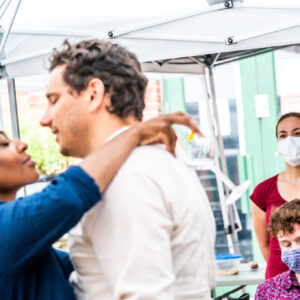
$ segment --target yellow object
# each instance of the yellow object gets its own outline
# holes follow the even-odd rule
[[[187,139],[188,141],[192,141],[194,136],[195,132],[192,131],[189,135]]]

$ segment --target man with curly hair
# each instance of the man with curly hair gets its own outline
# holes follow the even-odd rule
[[[134,150],[104,194],[103,200],[84,216],[79,224],[70,234],[70,254],[76,270],[70,277],[78,299],[98,300],[103,299],[152,299],[172,300],[179,299],[210,299],[210,291],[215,282],[214,253],[215,227],[213,216],[207,197],[194,171],[188,168],[159,145],[140,146]],[[47,89],[48,107],[41,121],[42,125],[51,127],[63,154],[80,157],[84,157],[131,126],[141,121],[143,116],[145,90],[147,85],[147,80],[135,55],[119,45],[99,40],[87,40],[72,44],[67,42],[52,55],[50,80]]]
[[[278,239],[282,253],[281,258],[284,263],[288,266],[289,270],[274,277],[260,284],[256,292],[255,298],[256,300],[279,299],[300,299],[300,200],[296,199],[295,200],[288,202],[274,211],[270,216],[269,230],[272,235]]]

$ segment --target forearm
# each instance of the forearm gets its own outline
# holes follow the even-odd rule
[[[264,246],[260,246],[260,249],[265,260],[267,262],[269,258],[270,254],[270,248],[266,245]]]
[[[140,135],[139,131],[135,128],[131,128],[124,132],[115,138],[105,144],[97,150],[86,157],[80,164],[80,165],[95,181],[100,188],[103,193],[104,191],[110,183],[121,166],[125,161],[132,151],[140,142]]]
[[[270,254],[269,243],[270,235],[267,229],[266,220],[266,213],[261,209],[254,203],[252,201],[251,205],[251,209],[253,218],[253,224],[256,237],[260,250],[263,256],[266,261],[268,260]]]

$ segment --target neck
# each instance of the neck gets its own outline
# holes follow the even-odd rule
[[[107,114],[102,117],[96,119],[102,121],[96,122],[90,127],[91,129],[88,140],[89,140],[89,146],[86,151],[85,156],[93,152],[104,144],[111,135],[116,131],[126,126],[130,126],[138,121],[134,118],[130,116],[125,119],[120,118],[115,115]]]
[[[283,178],[283,179],[296,182],[300,182],[300,165],[295,167],[292,166],[288,164],[286,164],[286,169],[285,171],[281,173]]]
[[[0,192],[0,202],[9,202],[15,200],[17,192],[18,191],[11,191],[9,192]]]

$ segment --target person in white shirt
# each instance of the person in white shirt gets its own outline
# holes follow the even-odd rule
[[[188,168],[159,145],[139,146],[133,151],[103,195],[103,200],[88,212],[70,234],[70,254],[76,271],[70,276],[78,299],[99,300],[118,300],[125,299],[140,300],[211,299],[211,290],[215,283],[214,246],[215,236],[215,225],[213,215],[206,195],[194,171]],[[55,51],[51,60],[49,84],[47,88],[48,107],[41,121],[42,125],[49,126],[56,135],[62,154],[83,157],[132,125],[142,120],[144,105],[144,98],[147,81],[134,54],[119,45],[99,40],[86,40],[72,44],[66,41],[61,49]]]

